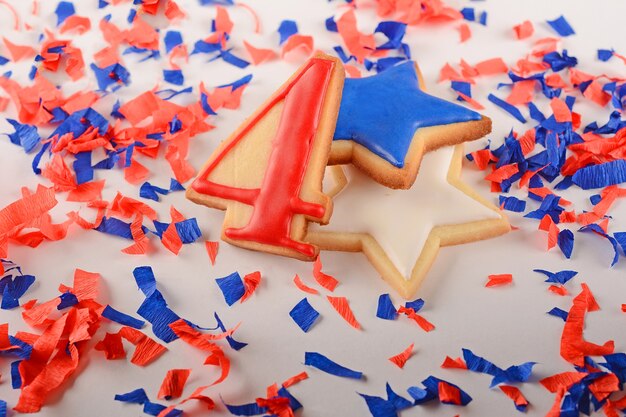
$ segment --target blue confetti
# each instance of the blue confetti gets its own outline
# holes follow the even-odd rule
[[[55,8],[55,13],[57,17],[57,27],[61,25],[67,18],[75,14],[75,10],[74,5],[70,2],[66,1],[62,1],[58,3],[56,10]]]
[[[101,222],[94,230],[98,231],[102,233],[108,234],[121,237],[126,239],[133,240],[132,233],[131,234],[130,224],[116,218],[110,217],[103,217]]]
[[[180,239],[183,244],[187,244],[192,243],[199,239],[202,235],[201,231],[195,218],[191,218],[175,223],[175,228]]]
[[[417,387],[410,387],[407,391],[410,396],[414,398],[416,404],[421,404],[439,398],[439,384],[442,382],[447,384],[459,390],[460,394],[461,405],[464,406],[471,402],[472,398],[458,386],[447,381],[431,376],[430,376],[421,382],[425,388],[425,389]]]
[[[575,67],[578,63],[577,58],[568,55],[567,50],[563,50],[562,56],[559,52],[555,51],[545,54],[542,61],[548,63],[553,71],[557,72],[567,68]]]
[[[609,162],[585,167],[578,170],[572,177],[572,181],[581,188],[585,190],[601,188],[626,182],[626,160],[617,160]]]
[[[231,306],[235,303],[242,298],[245,292],[245,287],[241,277],[237,271],[225,277],[216,279],[216,282],[223,294],[225,300],[228,305]]]
[[[184,191],[185,189],[178,181],[172,178],[170,180],[170,184],[169,189],[165,189],[151,184],[149,182],[145,182],[141,185],[140,190],[140,197],[156,201],[160,201],[159,195],[166,195],[172,192],[179,191]]]
[[[72,166],[75,172],[76,176],[76,181],[78,185],[89,182],[94,179],[94,171],[91,165],[91,151],[75,153],[75,160]]]
[[[144,389],[140,388],[130,392],[122,394],[116,394],[113,400],[128,403],[139,404],[143,405],[145,403],[149,401],[149,399]]]
[[[232,405],[224,403],[225,406],[232,415],[241,416],[254,416],[266,413],[268,411],[266,407],[261,407],[256,402],[252,403],[238,405]]]
[[[397,317],[397,311],[392,302],[389,293],[383,294],[379,296],[376,317],[387,320],[395,320]]]
[[[218,88],[231,87],[232,87],[233,92],[234,91],[246,85],[252,80],[253,76],[252,74],[249,74],[231,83],[218,86]]]
[[[377,33],[381,33],[386,36],[388,40],[383,45],[377,46],[376,50],[397,49],[401,48],[402,40],[406,33],[407,24],[394,21],[383,21],[378,24],[374,32]]]
[[[94,72],[100,91],[107,91],[107,88],[112,85],[115,86],[110,90],[114,91],[118,89],[123,85],[127,85],[130,81],[130,74],[128,70],[119,63],[114,64],[104,68],[100,68],[92,63],[90,66]]]
[[[170,30],[165,34],[164,38],[164,42],[166,50],[166,53],[168,53],[175,47],[182,44],[183,43],[183,39],[181,33],[178,31]]]
[[[549,20],[546,22],[561,36],[566,37],[575,34],[575,32],[563,15],[562,15],[556,19],[551,21]]]
[[[328,31],[333,32],[338,32],[338,28],[333,16],[331,16],[325,20],[325,26]]]
[[[222,60],[232,65],[242,69],[247,67],[251,64],[249,62],[245,60],[234,55],[229,50],[227,51],[222,51],[219,56]]]
[[[231,336],[226,336],[226,339],[230,346],[232,348],[237,351],[241,350],[243,348],[248,345],[248,344],[244,342],[240,342],[236,340]],[[216,312],[214,314],[217,324],[217,326],[222,332],[226,332],[227,330],[225,326],[221,320]]]
[[[626,232],[615,232],[613,236],[616,241],[621,247],[624,254],[626,257]]]
[[[279,37],[280,35],[279,45],[282,45],[287,39],[293,35],[298,33],[298,28],[296,22],[291,20],[283,20],[280,24],[278,29]]]
[[[289,314],[295,323],[306,333],[313,325],[319,316],[319,312],[314,309],[309,303],[306,297],[305,297],[293,307]]]
[[[12,388],[15,389],[20,389],[22,384],[22,381],[21,376],[19,372],[19,366],[22,360],[18,360],[11,363],[11,376]]]
[[[179,86],[184,84],[184,77],[181,69],[171,70],[165,69],[163,70],[164,80],[167,82]]]
[[[521,113],[519,109],[503,100],[490,93],[488,96],[488,100],[490,101],[510,114],[522,123],[526,123],[526,119],[524,117]]]
[[[12,143],[22,147],[26,153],[30,152],[40,143],[41,137],[39,136],[37,128],[35,126],[19,123],[18,121],[11,119],[5,119],[15,128],[15,132],[7,135]]]
[[[359,393],[359,394],[365,401],[370,413],[374,417],[397,417],[398,414],[396,409],[392,403],[382,398],[374,396],[371,396]]]
[[[0,279],[0,292],[2,295],[2,301],[0,308],[7,310],[12,309],[19,306],[19,299],[22,297],[35,281],[35,277],[31,275],[20,275],[13,277],[12,275],[8,275]]]
[[[409,301],[405,303],[405,308],[409,308],[414,310],[416,312],[420,311],[423,307],[425,303],[423,299],[419,298],[413,301]]]
[[[544,281],[550,283],[555,283],[563,285],[565,284],[575,276],[579,273],[577,271],[565,270],[554,273],[546,270],[539,269],[535,269],[532,271],[546,275],[548,278]]]
[[[305,365],[314,367],[324,372],[337,376],[355,379],[361,379],[363,375],[362,372],[352,370],[344,367],[334,362],[322,354],[315,352],[305,352]]]
[[[517,198],[512,196],[507,196],[499,195],[499,206],[504,209],[509,211],[516,212],[524,212],[526,208],[526,201]]]
[[[61,301],[60,302],[57,306],[57,310],[63,310],[63,309],[71,307],[79,303],[77,296],[70,292],[66,292],[62,294],[59,297]]]
[[[140,329],[144,326],[145,322],[143,321],[121,312],[113,308],[108,304],[103,311],[102,316],[112,321],[116,322],[125,326],[128,326],[136,329]]]
[[[590,224],[583,227],[578,230],[580,232],[593,232],[603,237],[608,240],[611,244],[613,248],[614,252],[614,256],[612,261],[611,266],[613,266],[617,263],[619,259],[618,244],[615,238],[605,233],[603,229],[597,224]]]
[[[6,417],[7,415],[7,405],[6,401],[2,400],[0,400],[0,417]]]
[[[178,337],[171,329],[169,325],[181,318],[167,307],[167,303],[158,289],[155,276],[151,267],[147,266],[141,266],[133,269],[133,274],[138,287],[144,294],[146,298],[137,311],[139,315],[152,324],[153,333],[160,339],[167,343],[177,339]]]
[[[548,314],[557,317],[561,318],[564,321],[566,321],[568,316],[568,312],[556,307],[555,307],[546,313]]]
[[[484,373],[493,376],[491,387],[493,387],[501,383],[522,382],[526,382],[530,376],[535,362],[527,362],[521,365],[511,366],[505,370],[497,366],[491,362],[481,357],[476,355],[468,349],[462,349],[463,357],[469,370],[479,373]]]
[[[559,232],[557,239],[557,243],[562,252],[568,260],[570,259],[573,251],[574,245],[574,235],[572,231],[568,229],[564,229]]]

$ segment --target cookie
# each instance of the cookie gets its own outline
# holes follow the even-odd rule
[[[392,67],[376,75],[364,78],[346,79],[329,161],[331,165],[351,163],[379,183],[394,189],[409,189],[415,180],[424,154],[444,146],[454,145],[483,137],[491,131],[491,119],[464,107],[427,94],[423,90],[422,78],[416,63],[408,61]]]
[[[425,157],[415,182],[409,190],[392,190],[374,181],[353,166],[332,167],[339,178],[339,184],[345,184],[342,190],[333,197],[334,203],[333,217],[327,226],[321,227],[311,224],[306,240],[325,250],[363,252],[382,277],[402,296],[408,299],[414,296],[436,257],[441,247],[471,242],[498,236],[509,231],[510,227],[506,219],[499,209],[484,199],[460,179],[463,154],[463,145],[436,150]]]
[[[332,200],[322,192],[322,181],[330,150],[341,98],[344,76],[342,64],[337,58],[319,54],[310,59],[228,138],[217,148],[188,189],[186,196],[193,202],[226,211],[222,231],[222,239],[237,246],[305,260],[313,260],[320,251],[316,246],[303,241],[308,221],[327,223],[332,211]]]

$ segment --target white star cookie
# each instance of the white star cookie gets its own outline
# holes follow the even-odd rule
[[[411,188],[407,190],[393,190],[377,183],[352,166],[345,166],[337,175],[342,188],[334,197],[334,208],[330,223],[326,226],[310,225],[306,240],[326,250],[351,251],[362,251],[385,280],[403,297],[410,298],[415,294],[441,247],[491,238],[508,232],[510,227],[506,219],[499,209],[481,197],[470,187],[460,180],[463,154],[463,145],[445,147],[427,155],[422,162],[419,175]]]

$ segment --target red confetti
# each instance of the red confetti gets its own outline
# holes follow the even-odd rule
[[[320,293],[317,290],[306,285],[302,282],[300,277],[296,274],[294,277],[293,281],[296,286],[301,290],[307,293],[316,295]]]
[[[205,245],[211,264],[211,265],[215,265],[216,258],[218,253],[219,246],[219,242],[215,241],[205,241]]]
[[[455,359],[451,358],[447,355],[442,364],[441,367],[445,369],[462,369],[467,370],[467,366],[463,359],[459,357]]]
[[[389,358],[388,359],[397,366],[402,369],[404,366],[406,362],[411,356],[413,352],[414,347],[414,343],[411,343],[404,351],[399,354],[396,355]]]
[[[531,21],[526,20],[520,24],[513,27],[514,32],[517,39],[519,40],[529,38],[534,32],[534,27]]]
[[[249,274],[245,275],[243,281],[244,281],[245,291],[242,297],[241,296],[240,302],[243,302],[249,298],[254,292],[259,285],[261,281],[261,274],[258,270]]]
[[[356,329],[361,329],[361,325],[359,323],[356,319],[351,309],[350,309],[348,300],[344,297],[337,297],[327,296],[328,300],[336,311],[343,317],[346,322]]]
[[[500,286],[511,284],[513,279],[512,274],[499,274],[497,275],[489,275],[488,277],[488,281],[485,285],[485,287],[489,287]]]
[[[191,373],[191,369],[172,369],[167,371],[167,373],[162,383],[157,396],[160,399],[166,399],[168,400],[181,397],[182,393],[187,380]]]
[[[319,255],[314,262],[313,269],[313,275],[318,284],[324,288],[332,292],[334,291],[339,282],[337,279],[330,275],[325,274],[321,271],[322,265]]]

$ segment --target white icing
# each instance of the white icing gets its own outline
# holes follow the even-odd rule
[[[449,146],[427,154],[423,158],[416,181],[409,190],[393,190],[377,183],[351,165],[343,167],[349,182],[346,186],[334,199],[334,209],[329,224],[325,226],[309,223],[310,230],[354,233],[368,233],[377,241],[401,274],[408,279],[432,228],[438,225],[465,223],[478,220],[499,218],[499,214],[475,200],[447,182],[446,178],[454,152],[454,147]]]

